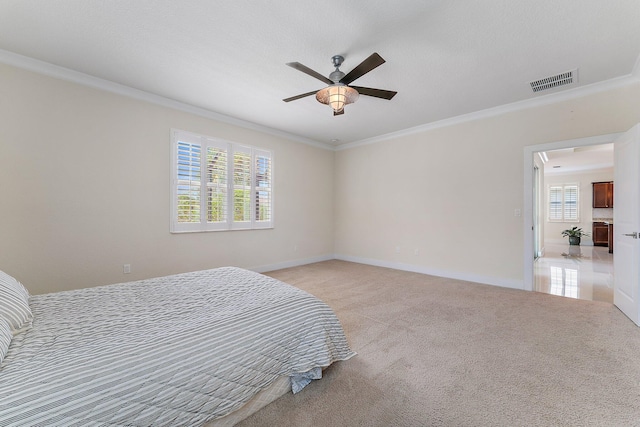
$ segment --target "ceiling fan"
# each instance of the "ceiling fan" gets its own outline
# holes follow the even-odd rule
[[[340,55],[334,55],[332,59],[335,71],[330,74],[328,78],[309,68],[298,62],[287,63],[287,65],[313,77],[329,85],[325,88],[318,91],[314,91],[283,99],[284,102],[289,102],[315,94],[317,100],[321,103],[329,105],[333,110],[334,116],[344,114],[344,106],[355,102],[358,98],[360,94],[389,100],[393,98],[398,92],[379,89],[356,86],[349,86],[350,83],[386,62],[378,53],[374,53],[345,75],[339,68],[345,59]]]

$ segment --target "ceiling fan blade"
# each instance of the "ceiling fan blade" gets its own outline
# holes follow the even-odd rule
[[[324,76],[317,72],[297,62],[285,63],[287,65],[298,70],[315,78],[329,85],[333,84],[333,81]]]
[[[349,86],[358,91],[359,94],[364,95],[385,99],[389,100],[393,98],[398,92],[379,89],[362,87],[356,86]]]
[[[367,73],[386,62],[379,54],[375,52],[363,61],[340,80],[340,83],[348,84],[357,79]]]
[[[334,110],[333,115],[336,116],[344,114],[344,109],[343,109],[337,112],[335,111]]]
[[[288,102],[303,98],[308,96],[313,95],[317,93],[317,91],[314,91],[310,92],[298,95],[284,99],[283,100],[284,102]]]

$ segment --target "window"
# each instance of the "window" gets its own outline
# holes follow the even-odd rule
[[[177,130],[172,130],[172,174],[171,195],[172,199],[171,232],[186,232],[267,228],[273,228],[273,157],[270,151]]]
[[[579,222],[579,188],[577,184],[566,184],[562,185],[550,185],[549,187],[548,220],[551,222]]]

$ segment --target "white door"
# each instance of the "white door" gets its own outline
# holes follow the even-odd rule
[[[617,139],[614,143],[614,216],[613,232],[614,250],[614,304],[635,323],[640,325],[640,241],[638,234],[640,227],[640,124],[638,124]]]

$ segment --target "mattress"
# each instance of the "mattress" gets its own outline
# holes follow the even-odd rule
[[[291,379],[295,389],[306,383],[305,374],[318,371],[336,361],[348,359],[353,356],[339,321],[329,306],[306,292],[263,275],[234,267],[225,267],[146,280],[31,297],[29,303],[34,316],[32,328],[14,337],[0,370],[0,425],[7,426],[58,425],[63,426],[199,426],[232,413],[283,376]]]
[[[281,376],[268,387],[262,390],[254,396],[240,408],[223,417],[206,423],[203,427],[231,427],[235,425],[285,394],[292,392],[290,378]]]

